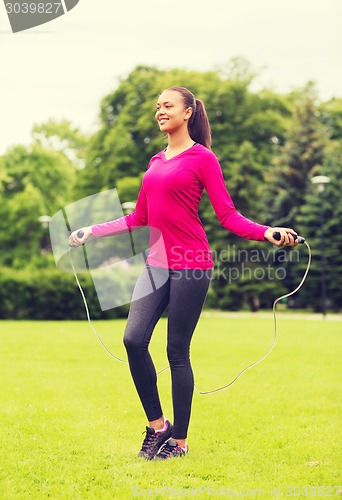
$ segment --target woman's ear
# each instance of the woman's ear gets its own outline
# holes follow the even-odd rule
[[[192,115],[193,111],[192,107],[188,107],[185,111],[185,115],[184,120],[189,120]]]

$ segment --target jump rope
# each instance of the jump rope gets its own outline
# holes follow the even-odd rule
[[[224,390],[233,385],[242,374],[265,359],[272,351],[276,343],[277,335],[277,329],[276,306],[278,302],[293,295],[301,288],[304,283],[310,268],[311,262],[311,249],[304,237],[294,235],[294,240],[298,239],[298,244],[305,244],[308,250],[308,262],[302,278],[298,286],[292,291],[279,297],[274,300],[272,308],[274,324],[274,330],[273,339],[269,348],[264,355],[244,368],[227,384],[213,390],[207,391],[202,391],[194,384],[197,391],[200,395],[206,395],[215,393]],[[110,356],[116,360],[123,363],[129,363],[125,360],[120,358],[111,352],[104,342],[94,326],[91,319],[87,302],[84,292],[78,278],[73,262],[71,254],[71,248],[69,245],[69,254],[70,262],[75,279],[83,300],[88,322],[93,332],[100,343]],[[274,232],[273,236],[275,240],[280,241],[281,237],[280,232]],[[170,368],[167,366],[156,374],[159,375]],[[81,229],[77,234],[79,238],[83,237],[84,233]]]

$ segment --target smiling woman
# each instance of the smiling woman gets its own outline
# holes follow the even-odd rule
[[[169,134],[169,145],[166,151],[170,152],[169,157],[173,155],[172,151],[176,151],[184,146],[182,141],[177,142],[175,132],[180,132],[181,137],[185,131],[185,135],[189,134],[190,138],[197,143],[201,144],[210,150],[211,146],[211,131],[209,121],[202,101],[194,97],[192,93],[182,87],[173,86],[161,94],[157,105],[156,118],[159,123],[161,131]]]
[[[135,286],[124,337],[132,377],[149,423],[139,456],[149,459],[166,459],[183,456],[188,452],[187,435],[190,418],[194,385],[194,379],[189,355],[191,340],[201,312],[212,277],[214,264],[206,233],[197,211],[205,188],[217,216],[223,227],[248,240],[263,241],[268,240],[278,246],[295,246],[294,231],[289,228],[272,228],[251,221],[237,211],[227,190],[220,165],[215,155],[211,150],[211,131],[204,104],[187,89],[182,87],[172,87],[162,92],[159,97],[155,116],[161,131],[168,135],[168,147],[151,158],[144,177],[134,212],[116,220],[83,228],[83,237],[77,236],[78,230],[71,234],[69,242],[71,246],[77,246],[86,242],[89,237],[100,237],[117,234],[144,226],[150,226],[150,251],[144,268]],[[164,417],[158,391],[156,371],[148,349],[154,328],[168,306],[168,328],[167,351],[172,380],[173,425]],[[162,238],[153,238],[154,229],[158,230]],[[275,240],[273,234],[276,230],[280,233],[280,241]]]

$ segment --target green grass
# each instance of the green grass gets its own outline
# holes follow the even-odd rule
[[[163,498],[170,496],[204,498],[244,496],[269,498],[271,489],[278,497],[336,496],[341,479],[341,380],[342,321],[296,320],[279,318],[277,346],[265,361],[248,371],[228,390],[205,397],[195,392],[189,436],[190,454],[184,458],[167,462],[147,462],[137,457],[146,423],[126,365],[114,361],[97,342],[86,322],[0,322],[1,380],[0,411],[0,499],[17,498],[99,499],[144,497]],[[210,390],[229,382],[242,368],[262,355],[272,341],[272,318],[250,317],[201,317],[191,349],[196,381],[200,390]],[[97,328],[110,348],[118,355],[125,357],[121,339],[125,321],[96,322]],[[156,329],[151,348],[158,370],[166,366],[165,345],[166,319],[162,319]],[[169,371],[159,377],[160,392],[166,416],[172,418]]]

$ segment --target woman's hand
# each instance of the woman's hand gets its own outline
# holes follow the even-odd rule
[[[298,239],[294,239],[293,235],[298,235],[292,228],[276,227],[269,227],[264,234],[265,239],[278,247],[289,246],[295,247],[298,243]],[[280,232],[280,241],[274,239],[273,234],[275,232]]]
[[[77,247],[81,245],[85,244],[88,239],[92,238],[92,235],[91,226],[86,227],[80,228],[72,232],[69,238],[69,246],[72,247]],[[77,233],[82,230],[84,234],[83,234],[82,238],[78,238]]]

